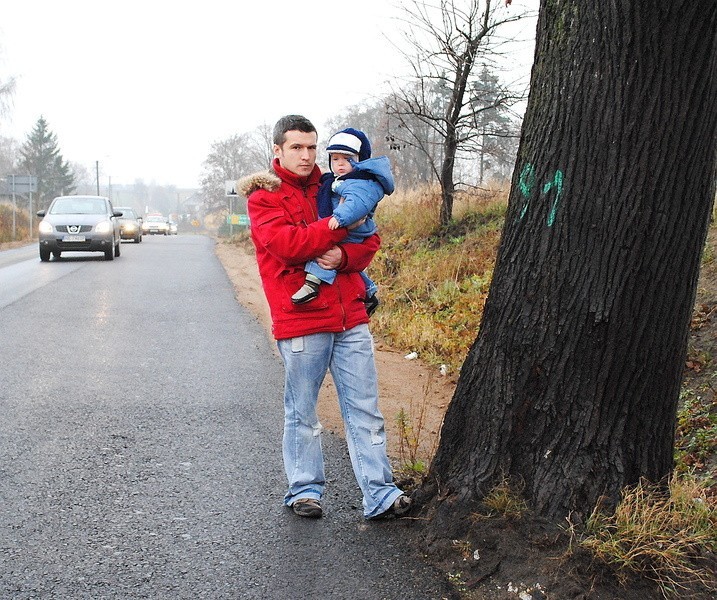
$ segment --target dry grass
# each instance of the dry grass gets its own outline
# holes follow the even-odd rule
[[[511,519],[517,519],[524,515],[528,510],[528,506],[522,495],[522,489],[509,481],[505,476],[503,480],[493,487],[487,495],[482,499],[481,503],[486,509],[486,513],[477,513],[472,516],[476,519],[490,518],[497,515],[503,517]]]
[[[429,364],[446,364],[453,373],[458,370],[477,334],[490,283],[507,203],[507,195],[505,191],[457,196],[454,209],[455,219],[451,225],[443,229],[438,226],[440,199],[438,191],[430,188],[384,198],[377,214],[377,221],[384,245],[369,269],[369,274],[379,285],[379,295],[384,306],[373,319],[373,330],[394,346],[415,351]]]
[[[658,582],[665,597],[686,597],[687,592],[696,586],[717,592],[715,573],[700,565],[701,558],[717,550],[717,509],[714,499],[707,496],[702,485],[691,477],[674,477],[668,490],[645,482],[625,490],[622,500],[613,514],[605,513],[598,506],[586,524],[586,535],[579,541],[580,545],[590,550],[596,558],[614,567],[619,576],[638,574]]]
[[[0,243],[16,242],[21,240],[30,241],[29,228],[29,214],[27,210],[17,209],[15,216],[15,235],[14,240],[12,235],[13,229],[12,225],[13,221],[13,209],[12,204],[0,203]]]
[[[395,418],[398,426],[399,442],[399,459],[403,476],[414,481],[427,473],[427,462],[421,458],[421,450],[426,434],[427,411],[429,406],[431,391],[433,380],[429,378],[423,387],[423,394],[421,398],[408,397],[409,405],[407,410],[402,408]],[[430,456],[434,455],[436,449],[435,445],[429,451]],[[434,443],[437,444],[437,437]]]

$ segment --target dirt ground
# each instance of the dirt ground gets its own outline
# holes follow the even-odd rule
[[[419,441],[416,457],[426,462],[435,450],[445,410],[453,394],[456,383],[455,378],[441,376],[437,369],[430,368],[417,359],[405,359],[405,353],[394,350],[377,339],[375,356],[379,380],[379,397],[380,407],[386,422],[389,455],[397,462],[401,457],[401,438],[398,427],[397,418],[402,409],[409,417],[409,422]],[[265,327],[269,338],[271,325],[267,301],[264,296],[254,256],[236,245],[219,242],[216,246],[216,252],[234,286],[237,299],[243,306],[250,310]],[[326,377],[319,399],[319,417],[325,429],[343,434],[343,426],[331,376]],[[408,452],[404,445],[404,456],[408,457]]]

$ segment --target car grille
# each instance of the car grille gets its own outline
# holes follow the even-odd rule
[[[85,250],[89,250],[91,246],[91,241],[81,242],[62,242],[60,239],[56,242],[58,249],[63,250],[79,250],[77,251]]]
[[[72,231],[73,234],[78,233],[83,233],[88,232],[92,230],[92,225],[84,225],[80,226],[78,231]],[[68,229],[70,226],[57,226],[56,228],[58,232],[70,233]]]

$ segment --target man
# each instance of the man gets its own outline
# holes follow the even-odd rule
[[[310,121],[300,115],[288,115],[279,120],[274,129],[272,171],[251,176],[239,182],[239,189],[248,197],[248,211],[259,270],[272,317],[272,330],[285,366],[283,459],[289,486],[283,502],[299,516],[313,518],[324,515],[321,505],[325,484],[320,424],[316,412],[318,393],[327,371],[331,371],[338,395],[352,466],[363,495],[363,515],[368,519],[404,515],[410,508],[410,499],[394,484],[386,452],[384,421],[378,407],[377,381],[373,352],[373,340],[368,328],[369,320],[364,302],[366,288],[359,273],[367,267],[381,243],[377,234],[359,244],[339,244],[348,234],[348,228],[329,229],[328,218],[318,219],[316,199],[321,173],[316,163],[317,131]],[[323,268],[338,270],[334,284],[322,286],[318,298],[307,304],[293,304],[290,297],[303,283],[305,262],[314,258]]]

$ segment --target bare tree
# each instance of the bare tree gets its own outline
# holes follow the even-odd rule
[[[497,32],[506,25],[528,16],[528,12],[514,13],[504,3],[493,0],[438,0],[434,5],[414,0],[405,6],[405,33],[410,50],[402,50],[412,72],[409,83],[393,91],[388,110],[397,123],[395,136],[404,142],[418,148],[429,157],[431,166],[441,187],[442,201],[440,216],[441,224],[446,225],[452,217],[454,192],[456,188],[455,173],[456,160],[461,152],[481,143],[484,133],[479,115],[488,111],[509,107],[524,98],[524,92],[511,90],[508,86],[495,86],[491,99],[477,97],[482,87],[474,84],[480,73],[478,67],[481,60],[487,61],[499,53]]]
[[[272,163],[273,157],[273,126],[265,121],[251,132],[247,141],[247,147],[248,161],[252,164],[259,166],[266,166]]]
[[[5,116],[7,113],[11,105],[11,101],[14,93],[15,85],[14,77],[4,81],[0,81],[0,116]]]
[[[9,111],[12,104],[12,100],[14,95],[16,82],[14,77],[9,76],[7,77],[0,78],[0,117],[4,117]]]
[[[15,139],[7,137],[0,136],[0,178],[14,173],[16,167],[16,163],[19,156],[19,144]]]
[[[228,208],[225,192],[225,182],[238,179],[255,171],[268,168],[265,152],[257,138],[262,139],[261,133],[252,133],[235,134],[225,139],[214,142],[211,147],[210,152],[203,164],[204,169],[201,179],[201,190],[205,206],[209,212],[220,212]]]
[[[672,470],[675,421],[700,262],[714,198],[717,155],[717,4],[677,0],[659,2],[659,8],[633,0],[587,3],[576,0],[542,0],[538,25],[536,60],[504,230],[480,332],[463,366],[457,388],[445,418],[440,444],[432,466],[431,491],[438,507],[436,528],[453,523],[505,476],[519,483],[533,506],[540,514],[559,521],[569,514],[587,516],[602,498],[615,505],[623,487],[645,478],[657,482],[668,476]]]

